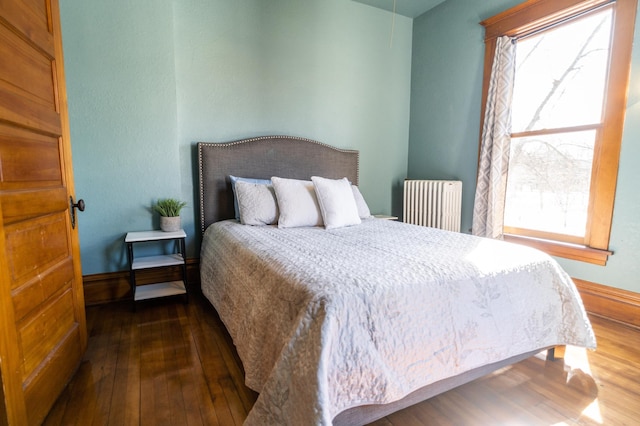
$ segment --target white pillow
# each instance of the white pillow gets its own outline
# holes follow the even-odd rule
[[[362,219],[366,219],[371,217],[370,210],[364,198],[356,185],[352,185],[352,189],[353,193],[356,203],[358,211],[359,217]]]
[[[322,217],[314,188],[313,182],[301,180],[271,177],[279,209],[278,227],[283,228],[298,227],[319,226],[323,225]]]
[[[231,175],[229,175],[232,190],[234,199],[234,208],[235,216],[236,220],[240,220],[239,210],[237,196],[235,186],[238,181],[263,184],[271,184],[271,181],[267,179],[248,178],[242,177],[238,177]]]
[[[235,189],[238,203],[240,222],[244,225],[269,225],[278,223],[278,207],[273,186],[268,184],[254,183],[239,181],[235,185]]]
[[[313,176],[312,179],[315,189],[322,216],[326,229],[330,229],[360,224],[361,222],[357,206],[351,185],[348,179],[344,178],[336,180]]]

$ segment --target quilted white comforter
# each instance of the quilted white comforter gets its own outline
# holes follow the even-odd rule
[[[332,230],[320,228],[279,229],[274,226],[253,227],[226,220],[212,225],[206,230],[201,253],[202,290],[218,312],[233,339],[245,369],[247,385],[261,394],[246,420],[246,425],[330,425],[333,417],[344,410],[357,405],[394,402],[420,387],[474,368],[537,349],[564,344],[595,348],[595,338],[574,283],[552,258],[541,252],[509,243],[391,221],[370,219],[357,226]]]

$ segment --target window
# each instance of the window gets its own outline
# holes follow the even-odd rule
[[[597,1],[573,0],[530,0],[483,22],[486,32],[484,106],[496,38],[505,35],[517,38],[516,73],[512,106],[512,128],[504,222],[505,238],[536,246],[554,255],[604,265],[609,254],[608,247],[627,91],[637,0]]]

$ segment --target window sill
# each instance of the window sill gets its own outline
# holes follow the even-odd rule
[[[572,244],[562,243],[554,241],[533,238],[514,235],[505,235],[503,240],[525,245],[538,249],[550,255],[589,263],[598,265],[605,266],[609,256],[614,253],[611,251],[598,249]]]

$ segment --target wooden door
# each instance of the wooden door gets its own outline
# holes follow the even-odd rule
[[[86,328],[77,230],[72,228],[70,218],[70,197],[74,195],[64,76],[58,0],[0,0],[0,267],[0,362],[1,384],[0,423],[13,425],[40,424],[56,399],[79,365],[87,344]]]

